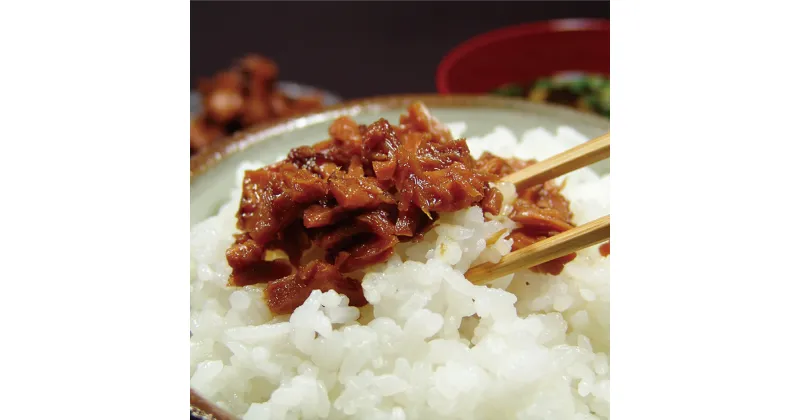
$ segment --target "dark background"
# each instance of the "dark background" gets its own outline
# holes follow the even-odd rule
[[[190,6],[191,72],[191,87],[195,87],[198,79],[231,65],[234,60],[249,52],[264,54],[275,60],[280,68],[281,79],[327,89],[347,99],[393,93],[422,93],[435,92],[435,72],[439,62],[449,50],[473,36],[505,26],[551,19],[583,17],[588,18],[609,18],[609,1],[427,2],[201,2],[193,1]]]

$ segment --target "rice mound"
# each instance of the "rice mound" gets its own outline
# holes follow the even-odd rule
[[[601,257],[596,246],[584,250],[557,276],[521,271],[493,282],[491,287],[473,285],[462,275],[471,264],[498,260],[512,249],[508,234],[516,225],[506,217],[516,194],[510,184],[498,184],[505,198],[502,214],[486,220],[479,206],[441,216],[440,222],[420,243],[399,245],[390,261],[370,268],[361,282],[370,305],[360,309],[347,306],[347,296],[317,290],[290,316],[272,317],[264,301],[261,289],[253,286],[237,289],[226,287],[230,270],[224,252],[232,242],[244,170],[264,166],[259,163],[242,164],[230,200],[217,214],[191,228],[191,387],[215,403],[246,420],[321,419],[604,419],[609,417],[609,257]],[[485,136],[467,139],[474,157],[487,150],[499,156],[543,159],[588,140],[570,127],[559,127],[555,134],[539,128],[525,132],[519,141],[511,131],[501,125]],[[609,213],[609,178],[585,168],[567,175],[563,193],[570,201],[576,225]],[[456,138],[467,128],[465,123],[448,124]],[[505,229],[500,239],[488,246],[486,241]]]

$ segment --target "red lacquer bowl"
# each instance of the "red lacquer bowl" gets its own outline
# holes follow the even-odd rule
[[[477,36],[463,43],[448,53],[438,66],[436,77],[437,91],[442,94],[479,94],[488,92],[507,83],[522,83],[553,75],[557,73],[574,71],[609,76],[610,68],[610,26],[608,20],[580,19],[565,19],[519,25],[500,29]]]

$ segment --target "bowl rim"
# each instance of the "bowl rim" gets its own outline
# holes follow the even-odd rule
[[[610,120],[598,115],[582,112],[566,106],[546,103],[535,103],[522,98],[511,98],[486,95],[462,94],[443,95],[437,94],[407,94],[403,95],[390,95],[371,97],[351,100],[323,108],[322,110],[285,118],[271,122],[250,127],[228,137],[216,141],[202,151],[191,157],[190,164],[190,181],[201,175],[231,154],[245,149],[257,143],[303,127],[325,121],[329,121],[342,116],[353,116],[366,112],[377,112],[407,108],[413,101],[420,101],[430,107],[464,108],[483,107],[495,109],[503,109],[542,114],[570,114],[573,119],[585,121],[587,125],[610,124]]]
[[[436,73],[436,87],[438,92],[442,94],[454,94],[450,88],[448,75],[457,62],[477,48],[525,35],[550,33],[576,32],[597,30],[604,31],[610,31],[610,20],[597,18],[568,18],[566,19],[557,19],[509,26],[483,33],[475,36],[461,43],[449,51],[439,63]]]

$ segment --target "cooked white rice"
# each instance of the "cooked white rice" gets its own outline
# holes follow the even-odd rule
[[[462,275],[472,263],[496,260],[511,250],[507,234],[488,248],[485,240],[501,229],[514,228],[514,223],[502,216],[486,221],[478,206],[448,215],[420,243],[401,245],[388,263],[372,268],[362,281],[369,305],[361,310],[347,306],[347,298],[336,293],[315,291],[290,317],[271,317],[258,287],[236,289],[225,287],[230,271],[224,253],[232,241],[241,182],[232,187],[231,199],[216,215],[191,228],[191,386],[214,403],[247,420],[316,419],[592,419],[609,417],[609,258],[601,257],[596,246],[582,250],[558,277],[523,271],[494,282],[492,287],[474,286]],[[539,128],[525,132],[519,142],[506,127],[497,127],[488,135],[467,140],[475,157],[486,150],[504,157],[545,158],[588,139],[569,127],[559,128],[555,134]],[[570,200],[575,222],[580,224],[609,213],[609,179],[584,168],[568,175],[564,195]],[[515,198],[511,185],[499,185],[508,203]],[[467,125],[453,122],[450,127],[457,137]],[[264,166],[254,162],[239,169],[239,182],[245,169]]]

